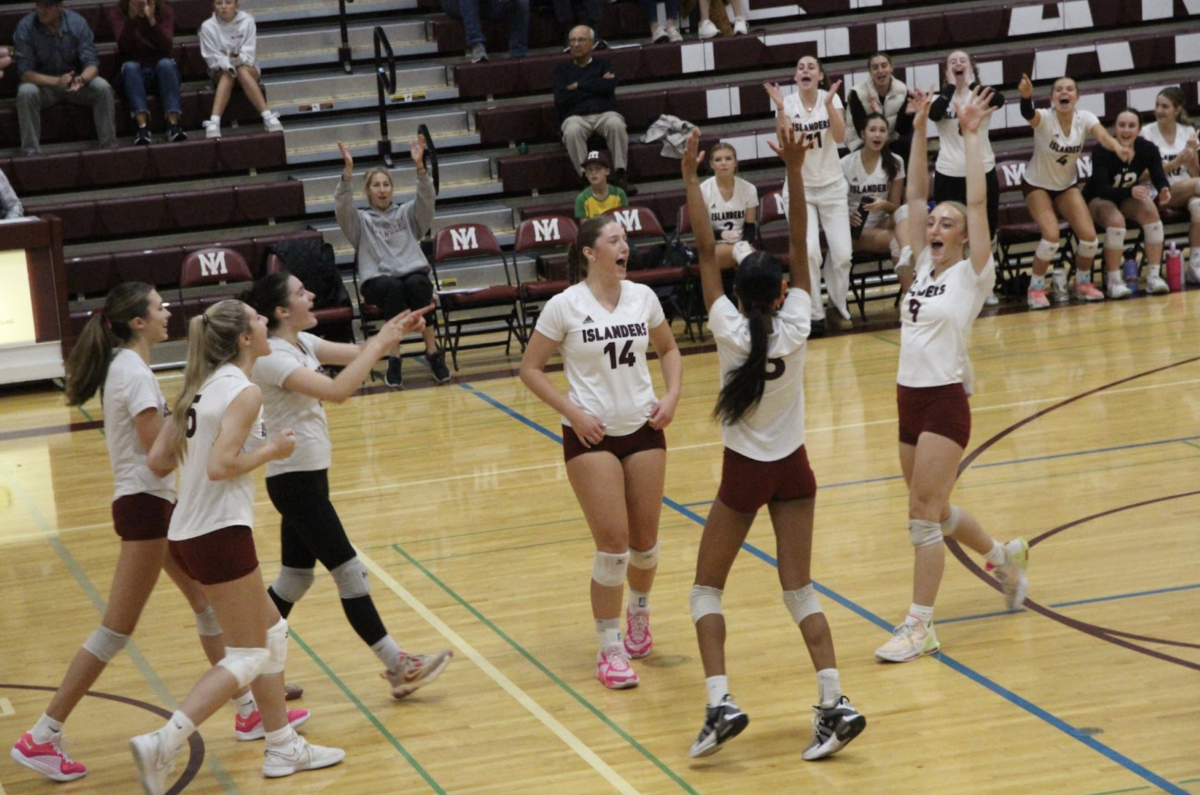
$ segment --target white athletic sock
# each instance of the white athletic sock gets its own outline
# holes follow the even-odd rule
[[[45,743],[49,741],[53,735],[62,731],[63,724],[50,718],[44,712],[30,732],[35,743]]]
[[[1200,249],[1192,251],[1190,255],[1190,262],[1193,268],[1200,268]]]
[[[648,606],[649,592],[642,592],[629,588],[627,604],[628,608],[632,610],[648,610]]]
[[[285,747],[290,744],[295,736],[295,732],[290,725],[286,724],[283,728],[265,734],[266,744],[268,748],[278,748]]]
[[[1005,552],[1003,547],[999,542],[993,541],[993,546],[991,550],[983,556],[985,561],[997,567],[1005,564]]]
[[[252,692],[248,691],[244,695],[239,697],[235,696],[231,701],[236,708],[238,713],[241,717],[245,718],[258,709]]]
[[[1106,280],[1108,285],[1123,284],[1124,282],[1123,275],[1120,269],[1114,270],[1106,271]]]
[[[1029,289],[1034,290],[1045,290],[1045,276],[1032,275],[1030,281],[1030,285]]]
[[[598,642],[601,650],[610,645],[617,644],[621,641],[619,627],[620,621],[619,617],[610,619],[595,619],[595,624]]]
[[[1081,268],[1077,268],[1075,274],[1076,285],[1089,283],[1093,280],[1090,271]]]
[[[221,120],[221,117],[217,115],[213,115],[210,117],[210,121],[215,123],[219,125]]]
[[[839,674],[836,668],[830,668],[817,671],[819,705],[823,708],[833,707],[842,696]]]
[[[1148,279],[1159,278],[1160,276],[1161,264],[1151,264],[1147,266],[1147,271]]]
[[[387,634],[379,641],[371,646],[371,649],[389,670],[394,670],[398,659],[401,653],[401,649],[391,636]]]
[[[715,707],[719,705],[724,697],[729,694],[728,683],[728,677],[725,675],[706,677],[706,687],[708,695],[708,707]]]
[[[180,710],[176,710],[163,728],[163,740],[168,753],[172,753],[183,745],[191,734],[195,732],[195,726],[191,719]]]
[[[262,119],[267,119],[273,115],[272,111],[268,108],[261,113]]]
[[[934,608],[931,606],[924,606],[912,603],[906,617],[905,623],[911,624],[922,623],[926,626],[931,625]]]

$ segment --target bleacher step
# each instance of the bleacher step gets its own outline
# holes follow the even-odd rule
[[[359,108],[376,108],[378,103],[377,75],[360,70],[357,74],[348,75],[340,71],[303,77],[265,79],[264,83],[273,109],[284,114],[295,113],[308,114]],[[393,106],[407,108],[428,101],[458,98],[458,89],[449,84],[448,69],[440,64],[397,70],[395,91],[391,97]]]
[[[338,63],[341,40],[338,26],[331,25],[317,29],[261,34],[258,38],[257,60],[264,69]],[[427,22],[422,20],[386,24],[382,26],[397,58],[436,53],[438,49],[437,42],[429,40]],[[377,25],[370,23],[359,23],[348,27],[348,38],[353,58],[360,61],[372,58],[374,51],[374,30]]]
[[[258,23],[313,18],[336,21],[339,11],[339,0],[256,0],[251,11]],[[348,17],[375,15],[396,11],[415,10],[418,6],[418,0],[354,0],[345,4]]]
[[[501,193],[501,184],[493,177],[490,158],[474,156],[440,161],[439,166],[440,197],[445,199]],[[323,174],[301,177],[305,195],[306,210],[309,214],[333,212],[334,207],[334,193],[341,178],[339,171],[330,171]],[[395,200],[400,203],[415,197],[415,170],[410,161],[406,160],[392,170],[395,189]],[[355,189],[357,194],[361,194],[361,179],[365,169],[361,166],[356,172]]]
[[[308,163],[328,160],[339,156],[334,142],[343,141],[355,157],[372,156],[377,152],[376,145],[381,136],[378,118],[373,115],[362,118],[289,125],[284,132],[289,164]],[[407,152],[408,142],[417,136],[418,125],[427,125],[436,147],[447,148],[479,145],[480,136],[470,129],[468,113],[464,111],[449,110],[429,113],[415,113],[404,115],[388,114],[388,133],[395,152]]]

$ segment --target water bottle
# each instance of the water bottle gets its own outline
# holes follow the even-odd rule
[[[860,202],[854,214],[861,218],[861,223],[857,226],[851,225],[851,233],[852,239],[859,239],[865,227],[869,212],[867,209],[867,205],[870,200],[868,197],[864,197]]]
[[[1165,264],[1166,276],[1168,285],[1171,292],[1177,292],[1182,291],[1183,287],[1182,274],[1182,262],[1181,255],[1178,251],[1174,241],[1171,241],[1168,249],[1166,253]]]
[[[1123,266],[1123,277],[1127,287],[1131,292],[1136,294],[1138,289],[1138,281],[1139,267],[1131,251],[1127,253],[1127,258]]]

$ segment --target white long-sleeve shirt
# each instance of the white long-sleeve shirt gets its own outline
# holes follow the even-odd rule
[[[252,16],[244,11],[238,11],[233,20],[227,23],[221,21],[215,14],[201,25],[199,36],[202,56],[211,71],[235,72],[235,64],[249,66],[258,71],[256,63],[256,24]]]

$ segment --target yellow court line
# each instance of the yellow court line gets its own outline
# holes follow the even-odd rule
[[[606,763],[591,749],[499,670],[474,648],[366,554],[359,550],[358,557],[374,575],[504,690],[609,782],[617,791],[631,795],[639,795],[638,791]]]

